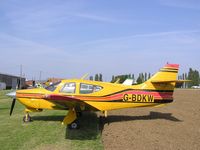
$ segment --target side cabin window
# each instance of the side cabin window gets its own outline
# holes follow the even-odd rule
[[[100,91],[102,88],[101,86],[94,85],[82,83],[80,85],[80,94],[88,94]]]
[[[60,92],[65,93],[71,93],[71,94],[75,93],[76,88],[76,84],[73,82],[69,83],[66,83],[63,88],[62,88]]]

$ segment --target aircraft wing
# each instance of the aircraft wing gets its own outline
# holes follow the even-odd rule
[[[84,101],[74,96],[65,95],[55,94],[48,94],[50,95],[46,95],[44,99],[49,101],[64,108],[73,108],[71,107],[82,109],[83,106],[90,110],[98,110]]]

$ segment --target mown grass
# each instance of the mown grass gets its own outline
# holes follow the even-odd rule
[[[102,145],[100,133],[98,125],[98,120],[95,113],[84,113],[80,119],[81,127],[79,130],[68,130],[66,126],[61,125],[61,120],[62,121],[67,112],[63,111],[53,110],[44,110],[43,112],[31,113],[33,121],[29,123],[23,123],[22,119],[24,115],[24,106],[17,101],[13,113],[11,117],[9,115],[10,107],[13,100],[4,95],[10,91],[0,91],[0,149],[5,150],[14,150],[21,149],[19,150],[31,149],[36,150],[45,149],[52,150],[56,149],[60,150],[65,149],[84,149],[93,150],[91,149],[99,150],[103,149],[103,145]]]

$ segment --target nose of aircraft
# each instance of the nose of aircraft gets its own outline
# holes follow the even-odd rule
[[[14,92],[11,92],[7,94],[6,95],[10,97],[15,98],[16,96],[16,91],[12,91]]]

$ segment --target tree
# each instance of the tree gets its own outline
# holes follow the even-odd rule
[[[112,77],[111,83],[114,83],[115,81],[115,76],[113,74]]]
[[[101,72],[99,75],[99,81],[103,81]]]
[[[128,75],[120,75],[116,77],[120,79],[119,83],[123,83],[128,77]]]
[[[148,79],[152,78],[151,77],[151,73],[148,74]]]
[[[190,80],[192,81],[188,83],[188,87],[191,88],[193,86],[198,86],[200,84],[200,80],[199,73],[197,70],[193,70],[192,68],[189,68],[188,79],[189,80]]]
[[[144,80],[145,81],[147,81],[147,73],[145,71]]]
[[[132,79],[135,80],[134,74],[132,74]]]
[[[145,74],[141,73],[141,78],[143,83],[145,80],[144,79],[144,75]]]
[[[143,82],[142,78],[142,74],[140,73],[136,81],[137,81],[137,84],[141,84]]]
[[[99,75],[97,74],[95,74],[95,81],[99,81]]]
[[[193,78],[193,72],[192,68],[189,68],[188,77],[189,80],[192,80]],[[189,82],[188,85],[189,89],[191,87],[193,83],[191,82]]]
[[[199,73],[196,69],[194,72],[194,84],[197,86],[199,86],[200,82],[200,78]]]

